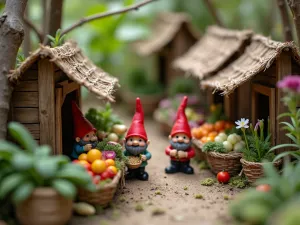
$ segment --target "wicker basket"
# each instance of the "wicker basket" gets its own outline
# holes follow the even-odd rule
[[[192,140],[192,144],[195,150],[196,154],[196,159],[203,161],[206,161],[207,159],[206,153],[202,151],[202,143],[197,139],[193,138]]]
[[[245,159],[241,158],[240,161],[242,164],[243,168],[243,172],[246,176],[249,183],[254,183],[257,179],[262,177],[264,173],[263,172],[263,163],[254,162],[246,161]],[[281,165],[282,161],[283,160],[279,160],[275,162],[274,161],[273,165],[278,168]]]
[[[142,163],[142,160],[140,160],[140,163],[136,164],[129,164],[127,161],[126,166],[130,169],[135,169],[139,168]],[[128,156],[128,162],[131,157],[133,158],[134,157],[138,157],[136,156]]]
[[[103,186],[97,188],[99,189],[95,192],[91,192],[87,190],[81,189],[78,190],[78,199],[81,201],[89,203],[93,205],[99,205],[105,207],[112,201],[121,179],[123,175],[123,171],[122,173],[121,169],[113,179],[111,183],[106,184]]]
[[[216,174],[221,171],[226,171],[232,176],[238,175],[242,168],[242,166],[240,160],[243,154],[234,152],[226,153],[208,152],[207,155],[207,160],[212,172]]]

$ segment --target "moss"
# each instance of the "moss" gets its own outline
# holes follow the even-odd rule
[[[162,194],[159,190],[155,192],[155,195],[162,195]]]
[[[208,165],[207,161],[201,161],[199,164],[199,168],[200,170],[209,169],[209,165]]]
[[[238,176],[230,178],[229,185],[239,188],[243,189],[243,188],[247,187],[248,183],[246,178],[241,176]]]
[[[121,202],[125,202],[126,201],[125,197],[120,197],[119,200]]]
[[[188,187],[186,186],[182,189],[187,190],[188,190]]]
[[[224,200],[229,200],[230,199],[228,195],[225,195],[223,196]]]
[[[199,194],[197,194],[193,197],[195,197],[195,199],[203,199],[203,195]]]
[[[135,211],[138,211],[139,212],[144,210],[143,206],[141,204],[137,204],[135,207]]]
[[[152,214],[153,216],[165,214],[165,210],[160,208],[155,208],[152,210]]]
[[[201,185],[206,186],[211,186],[215,184],[216,182],[216,180],[212,178],[207,178],[201,181]]]

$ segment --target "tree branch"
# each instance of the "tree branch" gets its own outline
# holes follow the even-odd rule
[[[293,18],[297,34],[298,44],[299,46],[300,42],[300,0],[287,0],[287,2],[293,15]]]
[[[206,5],[210,13],[214,19],[217,25],[221,27],[224,27],[224,25],[216,9],[211,1],[212,0],[204,0],[204,2]]]
[[[10,107],[10,103],[12,91],[12,87],[11,87],[9,82],[7,76],[11,70],[15,68],[16,57],[19,48],[23,40],[24,36],[23,21],[23,17],[27,1],[28,0],[7,0],[3,14],[0,18],[0,78],[0,139],[6,139],[7,127],[8,115]]]
[[[28,28],[32,29],[37,36],[40,42],[41,44],[43,40],[43,36],[44,36],[40,30],[27,18],[25,16],[23,20],[25,24]]]
[[[133,10],[137,10],[141,7],[152,2],[156,1],[158,0],[145,0],[145,1],[129,6],[117,11],[100,13],[98,14],[92,15],[88,17],[80,19],[79,21],[62,31],[62,35],[66,34],[78,27],[81,26],[86,23],[91,21],[103,18],[114,15],[120,14]]]
[[[279,8],[280,13],[282,22],[283,30],[285,41],[292,41],[293,39],[292,31],[291,27],[291,23],[289,18],[287,6],[285,0],[277,0],[277,4]]]

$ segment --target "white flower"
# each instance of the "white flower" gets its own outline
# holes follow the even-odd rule
[[[235,122],[238,126],[236,127],[237,129],[244,128],[249,128],[248,123],[249,123],[249,119],[241,118],[242,119]]]

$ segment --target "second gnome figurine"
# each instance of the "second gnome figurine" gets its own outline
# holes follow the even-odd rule
[[[149,176],[145,169],[147,162],[151,157],[151,153],[147,149],[149,142],[144,126],[144,114],[140,99],[136,97],[136,110],[130,127],[125,138],[125,147],[124,156],[140,156],[142,161],[141,165],[135,169],[130,169],[129,167],[125,178],[127,179],[136,178],[140,180],[147,181],[149,178]]]
[[[195,152],[191,145],[191,133],[189,124],[187,118],[185,114],[185,109],[187,105],[187,100],[189,99],[185,95],[178,109],[175,123],[173,127],[169,136],[170,144],[165,150],[165,153],[170,157],[171,161],[171,165],[165,169],[165,173],[173,173],[182,172],[188,174],[193,174],[194,172],[193,168],[190,165],[190,159],[195,156]]]

